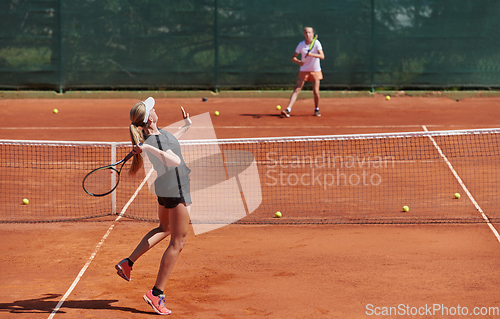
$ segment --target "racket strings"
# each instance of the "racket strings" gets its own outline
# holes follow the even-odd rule
[[[93,195],[101,195],[106,194],[113,190],[116,185],[118,181],[118,176],[117,172],[113,167],[107,168],[99,169],[90,173],[86,178],[83,184],[83,186],[87,192]]]

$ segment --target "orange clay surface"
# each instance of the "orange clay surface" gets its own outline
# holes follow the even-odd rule
[[[165,290],[167,305],[172,311],[171,318],[387,318],[403,317],[442,318],[453,318],[467,310],[470,318],[474,311],[500,311],[499,285],[500,243],[486,224],[440,225],[231,225],[197,236],[191,231]],[[147,318],[155,315],[141,296],[153,286],[161,256],[168,245],[167,240],[153,248],[134,264],[131,283],[116,276],[114,265],[129,254],[140,240],[156,224],[109,217],[90,221],[57,223],[0,223],[0,318],[47,318],[75,281],[75,286],[53,318]],[[500,121],[500,98],[474,98],[457,101],[445,98],[394,97],[388,102],[382,95],[371,98],[321,99],[321,118],[313,117],[313,102],[309,99],[298,100],[289,119],[280,118],[275,105],[286,107],[287,99],[240,99],[216,98],[203,102],[199,99],[158,99],[156,108],[161,127],[181,119],[181,104],[192,116],[210,111],[218,138],[321,135],[409,131],[440,130],[499,127]],[[32,99],[0,100],[0,139],[107,141],[128,141],[128,112],[134,103],[149,96],[145,94],[137,99]],[[480,318],[499,318],[491,313]],[[109,236],[101,241],[109,229]],[[217,109],[219,116],[212,115]]]

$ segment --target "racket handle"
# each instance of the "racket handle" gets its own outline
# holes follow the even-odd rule
[[[134,154],[133,155],[133,151],[130,151],[126,157],[125,157],[124,161],[128,161]],[[141,146],[144,144],[140,143],[137,145]]]

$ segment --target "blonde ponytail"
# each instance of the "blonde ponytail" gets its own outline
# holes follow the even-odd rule
[[[133,145],[136,145],[140,143],[144,143],[145,140],[143,128],[145,124],[143,122],[145,115],[146,110],[144,102],[139,102],[133,106],[130,112],[130,117],[131,123],[129,129],[131,140]],[[132,159],[132,163],[129,169],[129,173],[133,175],[143,166],[143,159],[142,154],[135,154]]]
[[[141,128],[136,126],[132,123],[129,128],[132,144],[135,145],[145,142],[142,134],[142,130]],[[136,174],[139,169],[143,166],[143,160],[142,153],[140,154],[136,154],[133,156],[131,165],[129,169],[129,174],[134,175]]]

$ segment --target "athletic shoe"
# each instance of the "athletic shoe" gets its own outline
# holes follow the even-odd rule
[[[128,281],[132,280],[131,279],[131,272],[132,268],[133,267],[129,266],[128,259],[123,259],[121,262],[114,266],[117,271],[117,274],[124,279]]]
[[[315,110],[314,116],[321,117],[321,115],[319,111],[320,110]]]
[[[168,315],[172,312],[171,311],[165,307],[165,297],[164,295],[154,296],[151,289],[144,296],[143,294],[143,299],[150,305],[157,314],[164,315]]]
[[[281,114],[282,117],[286,117],[289,118],[290,116],[290,111],[287,110],[289,109],[286,109],[282,111]]]

